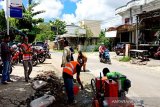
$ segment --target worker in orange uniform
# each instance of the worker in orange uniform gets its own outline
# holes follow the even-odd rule
[[[80,74],[81,68],[80,64],[76,61],[71,61],[67,63],[66,63],[64,68],[63,69],[63,74],[64,84],[68,98],[68,104],[71,104],[75,102],[74,98],[73,85],[73,75],[77,73],[76,78],[81,87],[82,91],[83,90],[83,86],[80,79]]]
[[[83,65],[83,70],[85,73],[86,69],[86,66],[87,58],[83,53],[82,55],[82,51],[77,52],[79,53],[78,56],[77,60],[82,67]]]
[[[32,45],[28,44],[28,37],[23,37],[23,42],[24,42],[21,46],[21,47],[23,54],[23,64],[24,70],[25,80],[27,83],[30,78],[29,75],[31,74],[32,70],[32,51],[31,46]]]

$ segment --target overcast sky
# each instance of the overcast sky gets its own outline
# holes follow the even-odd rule
[[[73,23],[77,23],[79,21],[84,19],[97,20],[102,20],[103,27],[104,26],[111,26],[116,24],[120,24],[121,21],[120,18],[121,17],[115,16],[115,9],[121,6],[126,5],[127,1],[128,2],[132,0],[32,0],[36,2],[40,2],[40,6],[39,4],[36,8],[35,6],[35,11],[40,10],[45,10],[46,12],[42,14],[36,16],[35,18],[42,17],[40,18],[45,18],[46,22],[47,21],[51,19],[52,20],[55,18],[59,18],[67,22],[67,24]],[[26,7],[27,5],[27,1],[29,0],[23,0],[23,3]],[[1,2],[0,5],[1,5],[0,8],[4,7],[5,3]]]

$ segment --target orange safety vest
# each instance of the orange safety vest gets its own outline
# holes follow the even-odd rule
[[[76,61],[70,61],[69,63],[65,64],[65,68],[64,66],[63,71],[64,72],[72,76],[76,73],[76,66],[79,65],[81,65]]]
[[[32,55],[31,54],[27,54],[23,53],[23,60],[31,60],[32,59]],[[31,52],[31,48],[29,44],[28,45],[23,43],[21,46],[23,46],[25,49],[25,51],[30,52]]]

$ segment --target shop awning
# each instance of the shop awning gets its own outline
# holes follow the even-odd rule
[[[116,37],[117,33],[117,31],[107,31],[109,32],[105,32],[105,37],[111,38],[112,37]]]

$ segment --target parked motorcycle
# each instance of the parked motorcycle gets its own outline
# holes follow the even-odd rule
[[[51,55],[49,51],[49,49],[44,49],[45,55],[46,58],[51,59]]]
[[[38,62],[37,53],[35,51],[32,56],[32,65],[35,66],[39,63]]]
[[[107,48],[104,52],[104,54],[103,52],[100,58],[100,62],[111,64],[111,61],[109,51]]]
[[[43,48],[40,48],[38,49],[34,47],[32,47],[33,52],[32,59],[33,63],[32,61],[34,67],[35,66],[39,63],[37,62],[42,63],[46,60],[45,54],[45,50],[44,52]]]

